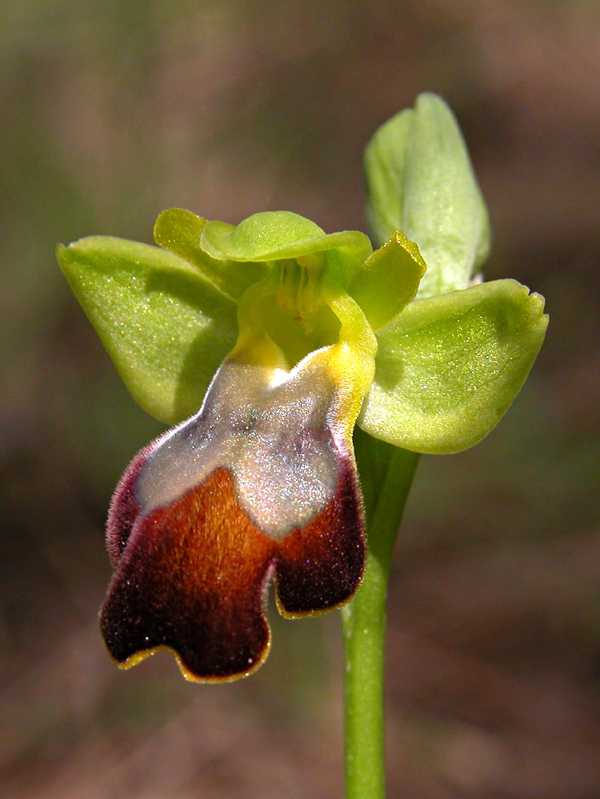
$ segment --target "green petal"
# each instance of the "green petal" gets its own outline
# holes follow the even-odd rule
[[[371,242],[366,235],[358,231],[344,231],[327,235],[313,222],[293,212],[279,211],[256,213],[235,226],[215,221],[208,221],[201,232],[201,248],[211,257],[218,260],[247,261],[267,261],[298,258],[309,255],[328,252],[334,263],[339,262],[344,276],[349,281],[372,251]]]
[[[351,285],[349,292],[362,308],[372,328],[377,330],[389,323],[416,295],[420,281],[426,270],[426,265],[419,252],[418,247],[397,231],[389,241],[373,253],[365,262],[364,269],[359,272]]]
[[[456,452],[474,445],[492,430],[509,407],[525,381],[543,341],[548,319],[543,313],[544,299],[513,280],[500,280],[409,304],[401,315],[380,333],[375,378],[365,402],[359,424],[370,435],[406,449],[418,452],[440,454]]]
[[[156,247],[115,238],[98,236],[86,238],[65,247],[60,245],[57,251],[58,261],[70,286],[96,331],[131,394],[144,410],[165,423],[175,423],[197,411],[212,376],[234,343],[237,329],[235,304],[199,274],[197,270],[179,257]]]
[[[206,220],[185,209],[173,208],[161,212],[157,218],[154,227],[154,238],[157,244],[163,248],[175,253],[196,266],[208,280],[229,296],[237,299],[249,285],[260,279],[264,272],[264,267],[258,264],[240,264],[234,261],[216,260],[203,251],[200,246],[201,236]]]
[[[442,99],[432,94],[420,94],[414,109],[405,110],[388,121],[375,134],[365,152],[365,165],[369,194],[367,211],[370,225],[377,241],[384,242],[398,228],[417,244],[429,268],[419,288],[419,297],[429,296],[466,287],[487,256],[489,250],[490,234],[487,210],[474,174],[464,140],[453,113]]]

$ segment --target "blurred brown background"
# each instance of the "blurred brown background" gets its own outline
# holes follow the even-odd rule
[[[266,667],[248,681],[224,687],[193,687],[182,682],[171,659],[160,655],[128,674],[110,664],[97,630],[96,616],[110,572],[103,544],[103,523],[110,493],[130,456],[160,428],[133,405],[57,270],[54,243],[102,232],[149,241],[154,217],[161,208],[183,205],[209,217],[235,221],[256,210],[286,208],[308,215],[328,230],[364,227],[361,151],[375,127],[425,89],[444,94],[461,121],[494,222],[495,244],[487,277],[513,276],[545,295],[552,318],[549,338],[527,387],[497,431],[477,449],[457,457],[422,459],[397,554],[390,606],[388,705],[389,796],[410,799],[596,799],[600,794],[600,542],[597,511],[600,410],[598,295],[600,254],[600,5],[596,2],[399,2],[170,0],[165,2],[3,0],[0,33],[0,176],[1,252],[0,534],[0,782],[3,797],[58,799],[324,798],[341,796],[341,651],[337,618],[288,623],[274,618],[274,647]]]

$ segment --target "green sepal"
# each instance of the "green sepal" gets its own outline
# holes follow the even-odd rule
[[[198,410],[212,376],[233,345],[237,336],[236,305],[186,261],[176,255],[153,246],[110,237],[99,236],[85,238],[68,246],[58,245],[57,254],[59,264],[71,288],[96,331],[130,393],[142,408],[160,421],[171,424],[186,418]]]
[[[330,262],[337,267],[343,280],[348,283],[372,251],[371,242],[366,235],[358,231],[344,231],[328,235],[314,222],[292,212],[279,211],[255,213],[235,226],[223,222],[209,221],[203,228],[201,236],[201,249],[216,260],[229,260],[242,262],[253,261],[264,262],[288,259],[295,259],[323,253]]]
[[[365,151],[365,166],[368,189],[367,215],[372,232],[377,243],[385,242],[397,228],[417,243],[429,269],[419,287],[419,296],[424,297],[467,287],[489,253],[490,231],[487,210],[471,165],[467,149],[454,115],[444,101],[434,94],[420,94],[413,109],[404,110],[386,122],[374,135]]]
[[[350,287],[349,292],[362,308],[372,328],[378,330],[387,324],[415,297],[421,280],[427,268],[416,244],[397,231],[387,242],[368,257],[362,270],[357,274]]]
[[[543,341],[549,317],[543,314],[544,299],[513,280],[501,280],[410,303],[399,317],[379,334],[375,378],[364,404],[359,424],[362,429],[376,438],[414,452],[438,454],[457,452],[473,446],[492,430],[509,407],[521,388],[532,366]]]
[[[153,233],[155,242],[161,247],[178,255],[197,267],[205,277],[226,294],[235,299],[239,298],[249,285],[259,280],[264,273],[264,265],[256,263],[242,264],[232,261],[214,259],[201,249],[200,244],[201,236],[206,220],[185,209],[173,208],[161,212],[155,221]]]

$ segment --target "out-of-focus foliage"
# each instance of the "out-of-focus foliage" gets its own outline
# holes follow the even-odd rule
[[[491,213],[495,236],[487,279],[512,276],[546,295],[553,326],[532,379],[499,429],[484,444],[463,456],[422,460],[397,556],[389,642],[390,795],[436,799],[450,796],[585,799],[599,790],[600,545],[595,495],[600,447],[600,385],[598,363],[600,100],[595,84],[600,65],[600,13],[596,4],[529,1],[519,4],[348,2],[109,2],[6,0],[0,34],[2,270],[0,404],[0,630],[1,776],[4,792],[14,797],[223,797],[331,797],[341,790],[339,651],[335,619],[276,624],[278,645],[265,669],[250,682],[217,690],[181,686],[169,659],[156,658],[135,675],[117,673],[102,649],[95,618],[109,572],[101,530],[110,493],[130,455],[161,428],[135,408],[54,265],[54,244],[101,232],[151,242],[151,221],[163,207],[188,207],[210,218],[236,222],[257,209],[289,208],[315,219],[326,231],[363,228],[362,148],[378,125],[427,89],[445,95],[460,120]]]

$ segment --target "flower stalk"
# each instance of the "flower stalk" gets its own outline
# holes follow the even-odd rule
[[[345,657],[344,700],[346,799],[383,799],[385,791],[384,722],[384,669],[388,582],[394,545],[418,461],[418,455],[375,440],[356,429],[355,450],[364,493],[368,536],[368,556],[363,582],[352,603],[341,610]]]

